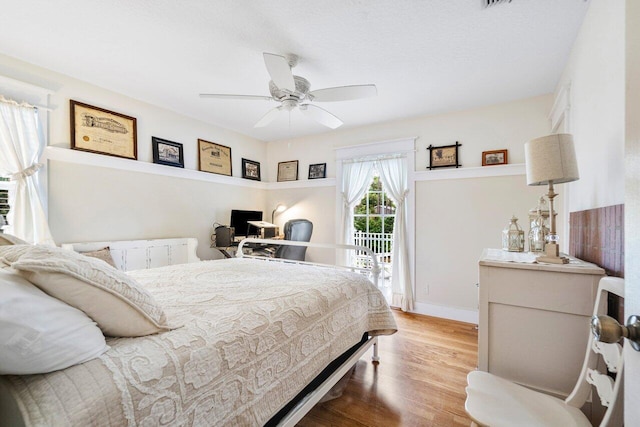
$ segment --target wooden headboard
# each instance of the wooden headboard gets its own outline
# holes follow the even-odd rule
[[[196,254],[197,238],[174,238],[171,239],[133,240],[125,241],[109,241],[61,244],[62,248],[79,252],[95,251],[108,247],[114,260],[116,267],[123,271],[143,269],[200,261]]]
[[[569,254],[577,258],[596,264],[605,269],[607,275],[624,278],[624,204],[615,205],[570,213],[570,223]],[[621,320],[624,312],[624,301],[613,297],[609,302],[609,314]]]

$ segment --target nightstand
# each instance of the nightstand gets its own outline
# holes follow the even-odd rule
[[[570,257],[570,264],[559,265],[511,262],[495,259],[494,255],[499,255],[496,249],[485,249],[479,261],[479,297],[478,368],[532,388],[565,398],[570,393],[580,372],[590,331],[590,318],[592,314],[599,279],[605,274],[604,270],[596,265]]]

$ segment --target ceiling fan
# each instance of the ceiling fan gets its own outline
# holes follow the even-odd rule
[[[271,79],[269,83],[269,90],[272,96],[221,94],[200,94],[200,98],[208,98],[279,101],[281,105],[269,110],[253,127],[263,127],[269,124],[281,113],[298,107],[303,114],[323,125],[333,129],[340,126],[344,123],[333,114],[309,102],[329,102],[353,100],[376,96],[377,90],[374,84],[334,87],[310,91],[310,82],[302,77],[293,75],[292,68],[297,64],[297,56],[293,55],[284,56],[268,53],[263,53],[265,64]]]

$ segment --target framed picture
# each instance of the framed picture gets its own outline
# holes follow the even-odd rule
[[[183,145],[179,143],[170,141],[155,137],[152,137],[153,163],[183,168],[184,167]]]
[[[230,176],[232,176],[232,169],[231,148],[229,147],[200,139],[198,139],[199,155],[199,170],[207,172]]]
[[[242,158],[242,178],[260,181],[261,180],[260,167],[260,163],[258,162]]]
[[[427,148],[430,152],[430,162],[427,169],[431,169],[449,167],[462,167],[459,163],[459,147],[462,145],[457,142],[453,145],[441,146],[433,146],[431,145]]]
[[[313,179],[326,178],[326,163],[321,163],[317,164],[313,164],[309,165],[309,170],[308,179]]]
[[[294,181],[298,179],[298,161],[297,160],[293,161],[279,162],[278,165],[278,169],[277,180],[278,182],[289,181]]]
[[[70,99],[71,137],[71,148],[79,150],[137,160],[137,137],[136,118],[131,117],[104,109],[79,102]]]
[[[506,149],[499,150],[487,151],[482,152],[482,166],[503,165],[508,164],[508,150]]]

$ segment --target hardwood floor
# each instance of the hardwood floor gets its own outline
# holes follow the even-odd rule
[[[341,397],[317,405],[297,424],[304,427],[348,426],[469,426],[471,422],[464,410],[466,374],[477,367],[477,331],[475,325],[426,316],[405,313],[393,310],[399,329],[395,335],[380,338],[379,350],[381,359],[379,366],[370,361],[371,351],[357,363],[356,368]]]

